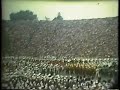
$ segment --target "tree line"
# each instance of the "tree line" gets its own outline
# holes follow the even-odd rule
[[[28,10],[24,11],[22,10],[20,11],[15,13],[11,13],[10,16],[10,20],[14,21],[13,20],[15,21],[16,20],[38,20],[37,15],[32,12],[33,11]],[[52,20],[63,20],[63,17],[62,17],[60,12],[59,11],[57,17],[56,17]],[[46,17],[44,18],[48,21],[50,19]]]

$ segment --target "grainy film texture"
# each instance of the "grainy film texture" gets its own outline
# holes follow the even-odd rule
[[[106,90],[116,88],[118,88],[117,84],[118,80],[117,76],[118,74],[118,29],[117,0],[111,1],[95,1],[90,2],[86,1],[78,2],[60,2],[52,1],[54,2],[42,1],[32,1],[6,0],[2,2],[2,20],[2,80],[2,89],[19,89],[30,90],[28,89],[35,90]],[[110,7],[113,6],[113,8]]]

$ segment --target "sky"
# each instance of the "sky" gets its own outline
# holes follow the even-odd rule
[[[15,13],[20,11],[21,10],[28,10],[33,11],[34,14],[37,14],[38,19],[41,20],[45,20],[45,16],[49,18],[50,18],[50,20],[54,19],[57,15],[59,11],[60,12],[62,17],[65,19],[63,20],[71,20],[84,19],[101,18],[110,17],[114,17],[118,16],[118,1],[116,0],[110,0],[102,1],[97,0],[91,1],[75,1],[77,2],[71,1],[66,1],[68,2],[62,1],[45,1],[33,0],[35,1],[29,0],[2,0],[2,19],[7,20],[11,19],[9,17],[10,13],[14,12]]]

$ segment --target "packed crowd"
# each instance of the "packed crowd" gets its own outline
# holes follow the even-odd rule
[[[40,90],[107,90],[110,86],[111,85],[110,80],[100,80],[102,79],[95,80],[94,77],[76,76],[70,76],[56,75],[52,75],[50,74],[42,75],[40,73],[39,78],[37,77],[34,79],[28,78],[23,76],[13,77],[5,84],[4,82],[3,87],[3,88],[12,89],[25,89]]]
[[[72,56],[79,57],[77,56],[84,57],[95,57],[93,56],[102,57],[117,57],[118,55],[117,56],[118,44],[117,46],[118,41],[117,39],[118,35],[117,20],[119,18],[103,18],[105,19],[79,20],[67,20],[58,22],[54,21],[47,22],[45,21],[34,22],[28,21],[16,21],[18,22],[5,21],[5,23],[3,23],[4,28],[3,29],[8,35],[10,43],[8,50],[10,51],[9,55],[19,55],[34,56],[45,55],[62,56]]]
[[[75,62],[77,63],[67,60],[66,62],[64,59],[64,63],[59,60],[60,61],[52,60],[53,61],[47,60],[39,60],[31,59],[33,60],[27,59],[16,59],[16,60],[12,58],[11,60],[9,57],[7,61],[4,57],[3,61],[4,59],[2,66],[3,64],[3,71],[2,75],[3,85],[2,87],[12,89],[29,89],[48,90],[88,90],[93,90],[97,88],[97,90],[101,90],[102,87],[102,90],[107,90],[108,87],[109,89],[110,83],[110,79],[108,80],[101,79],[101,78],[99,74],[96,78],[98,67],[99,66],[100,68],[100,62],[95,62],[91,64],[89,63],[91,62]],[[98,66],[95,66],[95,64],[98,65]],[[93,73],[93,74],[90,74],[90,72]],[[108,62],[105,64],[109,64]],[[93,72],[94,70],[94,73]]]

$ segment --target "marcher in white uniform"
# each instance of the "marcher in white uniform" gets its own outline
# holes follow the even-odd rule
[[[99,68],[97,68],[96,71],[95,79],[99,79],[97,78],[100,77],[99,70]]]

